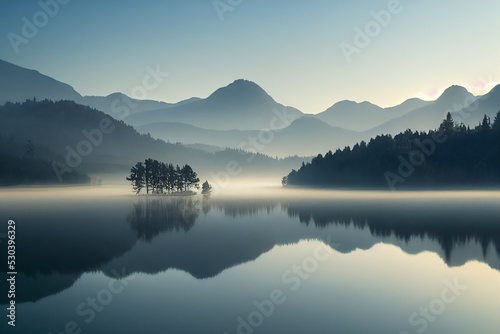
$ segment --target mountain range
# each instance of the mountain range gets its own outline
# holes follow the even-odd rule
[[[420,108],[411,111],[399,117],[390,120],[380,125],[369,130],[368,132],[370,136],[378,134],[396,134],[410,128],[414,131],[427,131],[437,126],[446,116],[448,112],[452,113],[458,120],[457,114],[472,103],[476,102],[477,98],[463,87],[459,86],[451,86],[443,92],[441,96],[436,100]],[[466,123],[467,120],[463,120],[466,125],[477,125],[476,123],[472,124]],[[481,118],[485,115],[483,114]]]
[[[265,129],[288,126],[290,122],[304,115],[301,111],[278,103],[259,86],[250,81],[240,79],[223,88],[218,89],[207,98],[198,100],[191,103],[158,110],[154,110],[132,115],[124,120],[134,126],[163,122],[178,122],[214,130],[248,130]],[[273,122],[284,109],[291,118],[287,123]]]
[[[268,129],[259,131],[251,130],[214,130],[201,128],[183,123],[169,122],[155,123],[136,127],[140,133],[149,134],[153,137],[162,139],[166,141],[185,143],[208,143],[221,147],[241,148],[248,151],[266,154],[270,156],[279,156],[284,157],[297,155],[302,156],[308,156],[316,152],[326,152],[332,148],[332,144],[343,146],[348,145],[359,137],[359,133],[337,127],[333,127],[315,117],[305,116],[293,121],[288,127],[274,131]]]
[[[338,102],[326,110],[316,115],[316,117],[332,126],[340,126],[347,129],[360,132],[365,131],[382,124],[390,120],[401,116],[415,110],[431,104],[432,102],[423,101],[417,98],[412,98],[397,106],[387,108],[383,108],[366,101],[359,103],[347,100]]]
[[[0,107],[0,153],[12,156],[25,154],[23,145],[33,142],[33,158],[52,161],[55,173],[59,173],[64,181],[73,169],[97,176],[105,176],[108,182],[115,179],[123,181],[131,167],[139,161],[149,158],[180,165],[189,164],[202,178],[214,180],[221,171],[226,171],[229,160],[241,168],[241,173],[232,177],[261,176],[272,177],[277,180],[288,171],[306,160],[298,157],[277,160],[261,154],[253,154],[239,150],[227,149],[213,153],[177,144],[167,143],[139,133],[132,127],[98,110],[69,101],[61,101],[53,102],[49,100],[37,101],[29,100],[23,103],[7,103]],[[17,152],[7,151],[5,148],[18,147]]]
[[[115,93],[104,97],[96,96],[82,96],[70,86],[42,74],[0,60],[0,103],[24,101],[30,99],[70,100],[102,111],[133,126],[140,132],[168,142],[205,147],[212,151],[227,147],[240,149],[282,157],[293,155],[315,155],[370,139],[380,134],[395,135],[408,129],[416,131],[427,131],[434,128],[450,111],[456,122],[475,127],[486,114],[493,119],[500,107],[500,89],[498,85],[485,95],[476,97],[463,87],[451,86],[436,101],[424,101],[413,97],[394,107],[382,108],[369,102],[340,101],[316,115],[306,114],[295,108],[285,106],[275,101],[267,92],[254,82],[241,79],[216,90],[206,98],[193,98],[176,103],[133,99],[121,93]],[[124,106],[134,106],[126,108],[127,113],[122,113]]]
[[[69,85],[42,74],[35,70],[26,69],[2,60],[0,60],[0,106],[7,102],[22,102],[34,98],[40,100],[47,99],[55,101],[64,100],[70,100],[97,109],[113,116],[116,118],[120,116],[121,108],[126,107],[129,114],[139,113],[147,110],[162,109],[166,109],[170,107],[195,101],[199,98],[193,98],[176,103],[168,103],[150,100],[137,100],[120,93],[114,93],[107,96],[82,96]]]

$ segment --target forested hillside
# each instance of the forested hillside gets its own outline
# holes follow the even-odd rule
[[[378,136],[367,143],[363,142],[334,152],[328,152],[325,156],[319,155],[308,164],[303,164],[298,171],[293,170],[284,181],[289,185],[329,187],[387,187],[392,190],[405,187],[478,186],[491,186],[500,185],[500,111],[492,123],[486,115],[482,123],[473,129],[454,122],[450,113],[436,130],[425,132],[415,132],[408,130],[393,137],[389,135]]]
[[[55,157],[54,154],[48,151],[34,145],[32,141],[28,141],[23,145],[18,144],[12,137],[8,138],[0,134],[0,186],[19,185],[36,185],[60,183],[67,184],[76,184],[89,183],[91,180],[89,176],[76,170],[67,173],[63,179],[59,180],[51,165],[52,160],[48,157]],[[39,158],[42,156],[46,158]]]
[[[298,157],[277,160],[262,154],[245,152],[241,150],[227,149],[214,153],[210,153],[197,149],[189,148],[177,143],[168,143],[162,140],[153,139],[149,134],[139,134],[133,127],[102,112],[70,101],[62,101],[54,102],[49,100],[39,101],[34,99],[21,103],[7,103],[0,107],[0,135],[21,147],[31,141],[34,147],[34,160],[49,161],[52,170],[55,162],[57,166],[55,173],[64,178],[68,176],[75,170],[93,175],[108,174],[116,174],[121,180],[132,164],[149,157],[174,164],[189,164],[206,177],[226,172],[229,163],[238,167],[239,175],[232,175],[233,178],[239,177],[265,175],[276,178],[304,160]],[[12,154],[9,144],[0,149],[0,154]],[[15,154],[22,154],[22,148]]]

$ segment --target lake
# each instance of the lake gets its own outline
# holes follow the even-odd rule
[[[6,324],[7,293],[1,293],[0,303],[4,313],[0,327],[2,333],[263,333],[368,333],[372,334],[455,333],[495,334],[500,327],[500,192],[490,191],[433,192],[319,191],[265,188],[207,197],[150,197],[130,195],[129,188],[80,188],[3,189],[0,194],[1,240],[2,256],[7,256],[7,220],[16,221],[16,329]],[[5,283],[7,269],[4,265],[0,279]]]

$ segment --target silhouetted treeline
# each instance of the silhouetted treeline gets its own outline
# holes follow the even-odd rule
[[[144,163],[139,162],[131,168],[131,175],[125,179],[131,182],[134,191],[138,194],[145,188],[147,194],[151,193],[156,194],[169,193],[187,191],[191,189],[191,187],[199,188],[199,183],[200,181],[197,175],[189,165],[185,165],[181,168],[178,164],[175,168],[173,164],[168,164],[151,159],[146,159]]]
[[[415,132],[408,130],[393,137],[389,135],[382,135],[370,140],[369,143],[362,142],[335,152],[328,152],[325,156],[319,155],[308,164],[303,164],[298,171],[293,170],[285,179],[288,185],[301,185],[327,187],[388,187],[394,189],[399,187],[432,186],[500,186],[500,111],[492,123],[486,115],[482,123],[472,130],[462,124],[456,125],[449,113],[438,129],[427,132]]]

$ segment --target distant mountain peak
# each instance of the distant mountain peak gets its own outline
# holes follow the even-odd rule
[[[320,128],[331,129],[332,127],[323,121],[313,116],[303,116],[295,120],[290,124],[290,128],[305,128],[303,127]]]
[[[418,97],[413,97],[411,98],[410,98],[401,103],[400,105],[405,103],[420,102],[425,102],[425,101]]]
[[[237,79],[232,83],[229,85],[245,85],[254,86],[258,86],[257,84],[249,80],[243,79]]]
[[[373,111],[381,109],[380,107],[372,103],[367,101],[359,102],[359,103],[354,101],[348,100],[343,100],[336,103],[332,106],[320,114],[328,114],[328,113],[344,111],[348,110],[352,112],[355,111],[363,109],[364,110],[369,110]]]
[[[58,100],[71,100],[76,101],[80,99],[81,95],[76,92],[70,85],[61,82],[42,74],[35,70],[27,69],[0,59],[0,89],[0,106],[6,102],[22,102],[29,98],[35,97],[39,100],[45,99]]]
[[[339,102],[334,105],[342,105],[342,104],[346,105],[350,105],[372,107],[380,108],[380,107],[368,101],[356,102],[357,101],[345,100]]]
[[[234,100],[238,101],[242,103],[249,102],[254,102],[257,100],[266,100],[270,102],[275,100],[265,91],[257,84],[251,81],[242,79],[239,79],[228,85],[217,90],[206,99],[210,101],[219,100]]]
[[[443,94],[447,92],[468,92],[466,88],[462,86],[458,85],[452,85],[445,90]]]
[[[115,92],[113,93],[112,93],[106,96],[106,97],[111,98],[113,98],[125,96],[126,95],[120,92]]]
[[[336,107],[347,105],[357,105],[358,103],[354,101],[350,100],[344,100],[340,101],[336,103],[332,106],[333,107],[331,108]]]
[[[473,95],[464,87],[456,85],[452,85],[443,92],[441,96],[436,100],[439,101],[454,99],[462,97],[464,98]]]

